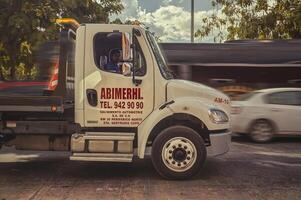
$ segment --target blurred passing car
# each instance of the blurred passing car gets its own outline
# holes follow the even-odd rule
[[[301,88],[274,88],[270,89],[258,90],[244,95],[239,98],[238,101],[233,101],[232,104],[231,116],[232,120],[232,131],[235,133],[248,134],[253,141],[262,143],[270,141],[274,136],[293,135],[301,135]]]

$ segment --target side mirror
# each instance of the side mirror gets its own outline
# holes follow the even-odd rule
[[[125,76],[131,76],[132,75],[132,71],[133,65],[132,63],[125,62],[123,63],[122,64],[122,74]]]
[[[127,62],[128,61],[132,61],[133,59],[133,52],[131,47],[132,43],[132,39],[131,34],[127,33],[122,33],[122,55],[123,61]]]

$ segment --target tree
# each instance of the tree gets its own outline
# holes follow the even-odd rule
[[[107,23],[109,14],[115,13],[119,13],[123,8],[120,0],[64,0],[60,1],[46,0],[0,0],[0,78],[8,78],[12,80],[17,79],[22,79],[26,78],[27,74],[30,76],[30,70],[34,67],[35,59],[35,53],[39,44],[45,41],[57,39],[58,28],[55,24],[56,18],[63,17],[73,17],[79,21],[85,23],[90,22]],[[23,67],[25,71],[20,77],[16,77],[16,69],[19,67]],[[5,76],[5,71],[9,71],[9,77]]]
[[[301,38],[301,0],[213,0],[212,3],[215,9],[220,10],[201,20],[204,25],[197,30],[196,35],[198,37],[204,37],[209,35],[213,32],[217,33],[214,38],[221,40],[226,39],[280,39]]]
[[[121,0],[101,0],[97,1],[91,0],[63,0],[62,2],[61,9],[62,7],[61,16],[64,17],[69,17],[74,18],[80,22],[83,23],[108,23],[109,21],[109,15],[112,14],[117,14],[121,12],[123,8],[122,3],[121,5]]]
[[[43,1],[42,4],[37,1],[32,1],[4,0],[0,0],[0,29],[5,31],[0,31],[0,41],[2,44],[4,49],[2,52],[7,59],[6,68],[9,68],[10,74],[10,79],[15,79],[16,75],[16,69],[22,62],[26,62],[28,68],[32,68],[33,64],[28,62],[33,55],[33,46],[44,37],[44,38],[50,35],[44,29],[52,25],[53,21],[51,20],[56,17],[55,12],[56,3],[52,2],[51,0],[47,1]],[[23,55],[27,53],[27,60],[22,60]],[[1,63],[3,64],[3,60]]]

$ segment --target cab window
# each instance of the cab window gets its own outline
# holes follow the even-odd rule
[[[144,56],[141,46],[140,46],[138,41],[136,37],[134,37],[134,43],[136,44],[135,55],[134,53],[135,58],[134,59],[135,63],[134,64],[136,71],[135,75],[138,76],[144,76],[146,73],[146,68],[147,70],[146,63],[145,56]]]
[[[121,73],[122,57],[122,53],[121,51],[122,45],[121,43],[122,33],[118,32],[111,32],[107,33],[99,33],[94,36],[94,59],[96,66],[100,69],[104,71],[115,73]]]
[[[122,63],[124,62],[122,56],[122,32],[107,32],[105,33],[99,33],[94,36],[94,61],[97,67],[101,70],[113,73],[117,73],[122,74]],[[135,57],[134,59],[135,63],[133,63],[136,69],[135,74],[137,76],[144,76],[146,73],[146,61],[142,50],[136,37],[135,36],[134,41],[136,45]]]

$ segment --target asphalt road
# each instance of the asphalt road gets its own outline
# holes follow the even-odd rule
[[[269,144],[254,144],[243,138],[234,138],[230,152],[222,156],[208,159],[200,174],[192,180],[182,181],[167,181],[158,176],[152,166],[150,159],[138,160],[131,164],[86,162],[68,161],[68,153],[49,152],[51,153],[15,151],[11,149],[5,148],[0,151],[0,200],[26,199],[30,200],[47,199],[82,199],[86,200],[93,199],[127,199],[131,200],[150,199],[168,199],[172,200],[185,199],[238,199],[282,199],[286,200],[301,199],[301,139],[279,139]]]

